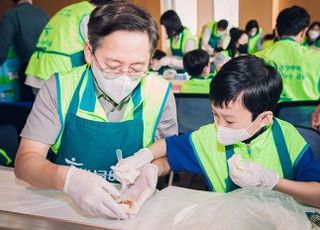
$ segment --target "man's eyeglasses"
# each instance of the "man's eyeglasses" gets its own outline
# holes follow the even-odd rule
[[[122,67],[112,67],[106,64],[106,68],[102,68],[94,54],[92,52],[92,56],[93,56],[98,68],[109,78],[115,78],[125,74],[126,75],[132,77],[132,78],[141,79],[147,76],[149,72],[148,69],[146,71],[144,67],[140,68],[137,68],[129,67],[127,71],[124,71],[120,68]]]

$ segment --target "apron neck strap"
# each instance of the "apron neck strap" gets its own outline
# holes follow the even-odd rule
[[[96,96],[94,83],[93,78],[92,70],[90,69],[89,68],[87,72],[88,74],[87,81],[80,104],[80,109],[91,112],[94,112],[95,108],[96,100],[97,100]]]
[[[227,145],[229,146],[225,146],[226,158],[227,171],[228,175],[225,181],[226,187],[226,192],[229,192],[234,190],[238,188],[240,187],[235,184],[234,183],[231,178],[229,172],[229,168],[228,161],[234,154],[234,149],[233,145]]]
[[[132,94],[132,100],[134,108],[133,107],[134,115],[134,119],[142,119],[142,103],[141,86],[141,81],[136,88],[134,90]]]
[[[287,179],[293,179],[293,169],[289,153],[281,128],[277,120],[273,118],[272,133],[275,145],[277,150],[278,156],[280,161],[283,174],[283,176]]]
[[[86,70],[82,73],[81,78],[74,93],[67,113],[77,114],[76,113],[78,109],[79,101],[79,95],[80,89],[82,85],[83,81],[86,76],[88,76],[87,71],[88,73],[88,68],[86,68]]]

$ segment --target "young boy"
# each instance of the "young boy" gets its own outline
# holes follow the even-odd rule
[[[185,54],[183,58],[183,64],[186,71],[191,77],[190,79],[184,82],[181,86],[180,93],[198,93],[209,94],[209,87],[213,74],[210,74],[210,69],[209,54],[205,51],[201,49],[196,49]]]
[[[186,171],[201,174],[205,177],[207,185],[212,191],[221,192],[229,192],[238,187],[258,187],[268,189],[272,189],[286,193],[305,203],[313,206],[320,207],[320,164],[314,157],[310,147],[291,124],[273,117],[272,111],[279,99],[282,89],[281,79],[275,68],[265,64],[263,60],[253,56],[241,56],[230,61],[222,67],[210,84],[210,97],[215,123],[204,126],[198,130],[181,136],[173,136],[157,142],[148,149],[142,149],[133,156],[126,159],[117,165],[115,172],[118,178],[124,178],[124,172],[137,169],[143,165],[152,161],[158,167],[158,176],[168,173],[170,169],[176,172]]]

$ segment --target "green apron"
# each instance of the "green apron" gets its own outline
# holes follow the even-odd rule
[[[292,166],[290,157],[281,128],[279,124],[276,119],[273,119],[272,133],[281,165],[284,178],[289,179],[293,179],[293,168]],[[227,162],[227,168],[228,176],[225,181],[226,185],[226,192],[230,192],[240,187],[235,184],[234,184],[229,174],[229,167]],[[226,160],[230,159],[234,154],[234,150],[233,145],[228,145],[230,146],[226,146]]]
[[[173,44],[173,38],[170,39],[170,42],[171,52],[173,56],[178,56],[182,58],[183,58],[184,54],[183,51],[183,47],[184,33],[182,32],[183,33],[179,33],[181,34],[181,38],[179,38],[179,43],[180,41],[179,48],[174,48],[172,44]],[[185,73],[185,70],[183,69],[180,70],[176,69],[177,73]]]
[[[217,24],[215,23],[214,23],[211,30],[211,34],[208,42],[211,47],[215,49],[218,47],[218,44],[221,38],[221,36],[217,36],[215,33]]]
[[[184,56],[183,50],[183,46],[184,34],[183,32],[180,33],[181,37],[179,39],[179,48],[174,48],[173,45],[173,38],[170,38],[170,45],[171,51],[173,56],[177,56],[182,57]]]
[[[61,144],[57,154],[56,164],[71,165],[96,173],[111,182],[116,181],[110,166],[117,164],[117,153],[122,152],[124,158],[130,156],[143,147],[143,132],[142,107],[141,86],[139,84],[132,94],[132,98],[134,106],[134,119],[120,122],[99,122],[85,119],[76,115],[79,103],[79,92],[86,72],[84,72],[71,101],[68,111],[66,115],[64,130],[62,135]],[[93,75],[89,69],[88,80],[79,108],[89,112],[93,112],[96,98],[93,80]]]

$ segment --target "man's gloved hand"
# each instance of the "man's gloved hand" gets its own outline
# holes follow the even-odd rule
[[[158,177],[158,171],[157,167],[153,164],[148,164],[143,166],[140,170],[140,175],[132,186],[128,187],[124,190],[122,192],[119,200],[125,208],[126,212],[129,216],[136,215],[139,211],[145,202],[151,197],[154,192],[156,188]]]
[[[79,208],[88,214],[92,216],[102,216],[116,218],[127,218],[124,209],[115,201],[120,195],[119,191],[115,188],[109,182],[105,180],[101,177],[93,173],[71,166],[67,174],[64,186],[64,192],[70,196]]]
[[[229,173],[231,178],[234,183],[243,188],[250,187],[255,187],[269,189],[273,189],[275,185],[279,182],[279,176],[277,172],[271,171],[266,169],[260,165],[256,163],[248,161],[244,161],[239,155],[235,155],[228,160],[229,169]]]
[[[139,175],[138,169],[152,161],[154,157],[150,149],[146,148],[142,148],[144,149],[141,149],[132,156],[126,158],[118,162],[116,166],[111,168],[114,170],[114,174],[117,180],[122,183],[127,184],[132,184]]]

